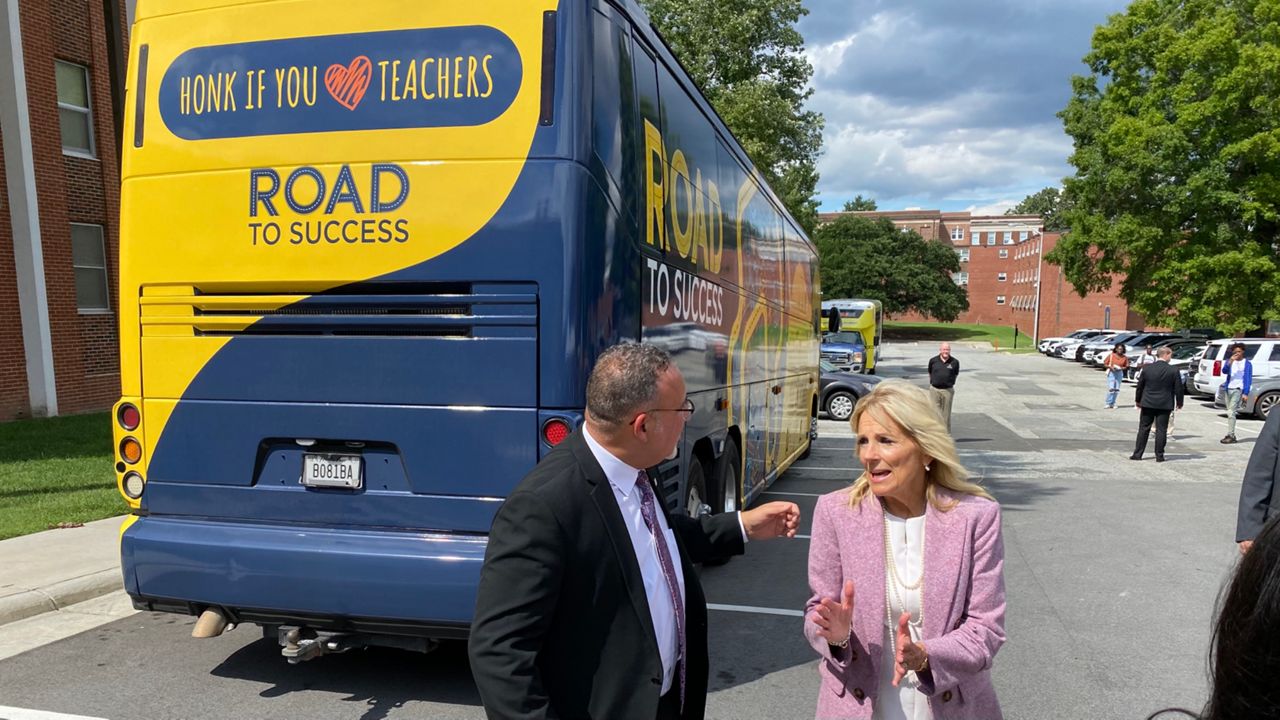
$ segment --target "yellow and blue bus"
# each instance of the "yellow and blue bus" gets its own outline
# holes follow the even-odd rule
[[[840,328],[842,333],[856,333],[861,336],[864,353],[863,368],[860,372],[875,374],[883,342],[883,329],[884,321],[882,304],[879,300],[861,299],[837,299],[821,301],[821,310],[826,315],[834,308],[841,317]]]
[[[587,375],[600,351],[623,340],[646,340],[667,348],[684,373],[695,408],[677,459],[658,469],[668,507],[692,514],[733,510],[750,502],[809,447],[816,429],[820,294],[815,250],[632,0],[498,0],[482,3],[365,2],[356,13],[346,1],[141,0],[132,36],[123,164],[120,323],[122,398],[115,411],[118,483],[133,511],[120,537],[125,586],[137,608],[203,616],[215,635],[226,622],[254,622],[278,634],[294,661],[361,643],[430,649],[434,639],[465,636],[492,517],[504,497],[539,458],[581,425]]]

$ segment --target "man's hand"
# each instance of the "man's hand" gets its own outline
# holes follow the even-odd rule
[[[1251,548],[1253,544],[1253,540],[1243,540],[1238,543],[1239,550],[1241,555],[1245,555]]]
[[[743,511],[740,518],[749,540],[763,540],[784,536],[792,539],[796,534],[800,518],[800,512],[796,503],[777,501],[763,504],[750,510]]]

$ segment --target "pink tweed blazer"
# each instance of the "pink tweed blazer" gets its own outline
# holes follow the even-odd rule
[[[1001,720],[1002,716],[990,674],[993,658],[1005,640],[1004,625],[1005,597],[1000,507],[997,503],[973,496],[938,493],[942,500],[958,500],[958,504],[945,513],[927,505],[925,531],[923,640],[929,654],[930,669],[920,675],[920,691],[928,697],[934,720]],[[886,608],[883,509],[877,498],[869,493],[856,508],[849,508],[849,489],[822,495],[814,512],[808,569],[812,596],[807,605],[803,631],[811,645],[822,657],[819,667],[821,682],[817,707],[817,719],[871,718],[878,693]],[[854,581],[854,612],[851,638],[848,649],[833,648],[817,634],[818,628],[810,619],[821,597],[839,598],[845,578]]]

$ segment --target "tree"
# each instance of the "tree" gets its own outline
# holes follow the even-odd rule
[[[1121,278],[1121,296],[1148,319],[1171,325],[1213,327],[1232,334],[1257,327],[1263,317],[1280,317],[1280,243],[1280,91],[1280,8],[1274,0],[1135,0],[1125,12],[1113,16],[1096,31],[1086,61],[1092,74],[1072,78],[1073,96],[1060,116],[1076,147],[1070,159],[1077,173],[1065,183],[1077,206],[1067,214],[1072,230],[1049,255],[1081,294],[1110,287],[1113,276]]]
[[[953,321],[969,307],[966,290],[954,283],[951,274],[960,270],[959,259],[953,247],[943,242],[925,240],[917,231],[901,231],[888,219],[849,215],[817,228],[814,237],[821,259],[823,292],[825,296],[863,298],[880,300],[886,313],[899,313],[913,310],[942,321]]]
[[[859,193],[854,199],[845,202],[843,208],[843,212],[868,211],[873,211],[877,210],[877,204],[875,200],[871,198],[865,198]]]
[[[1028,196],[1015,206],[1006,211],[1005,215],[1017,215],[1028,214],[1042,216],[1045,230],[1052,231],[1061,231],[1069,228],[1065,214],[1074,206],[1071,198],[1064,192],[1055,187],[1048,187]]]
[[[819,113],[804,110],[805,100],[813,93],[808,84],[813,70],[803,53],[803,39],[794,26],[808,12],[799,0],[641,0],[651,19],[678,58],[796,220],[811,234],[817,222],[817,158],[821,148],[823,119]]]

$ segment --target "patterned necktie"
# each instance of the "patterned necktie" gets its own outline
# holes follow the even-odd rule
[[[647,473],[642,469],[637,476],[636,487],[640,494],[642,514],[645,523],[653,538],[668,590],[674,612],[678,639],[678,657],[681,713],[684,706],[686,677],[685,648],[685,615],[674,565],[665,537],[658,522],[655,506],[655,497],[649,483]]]

